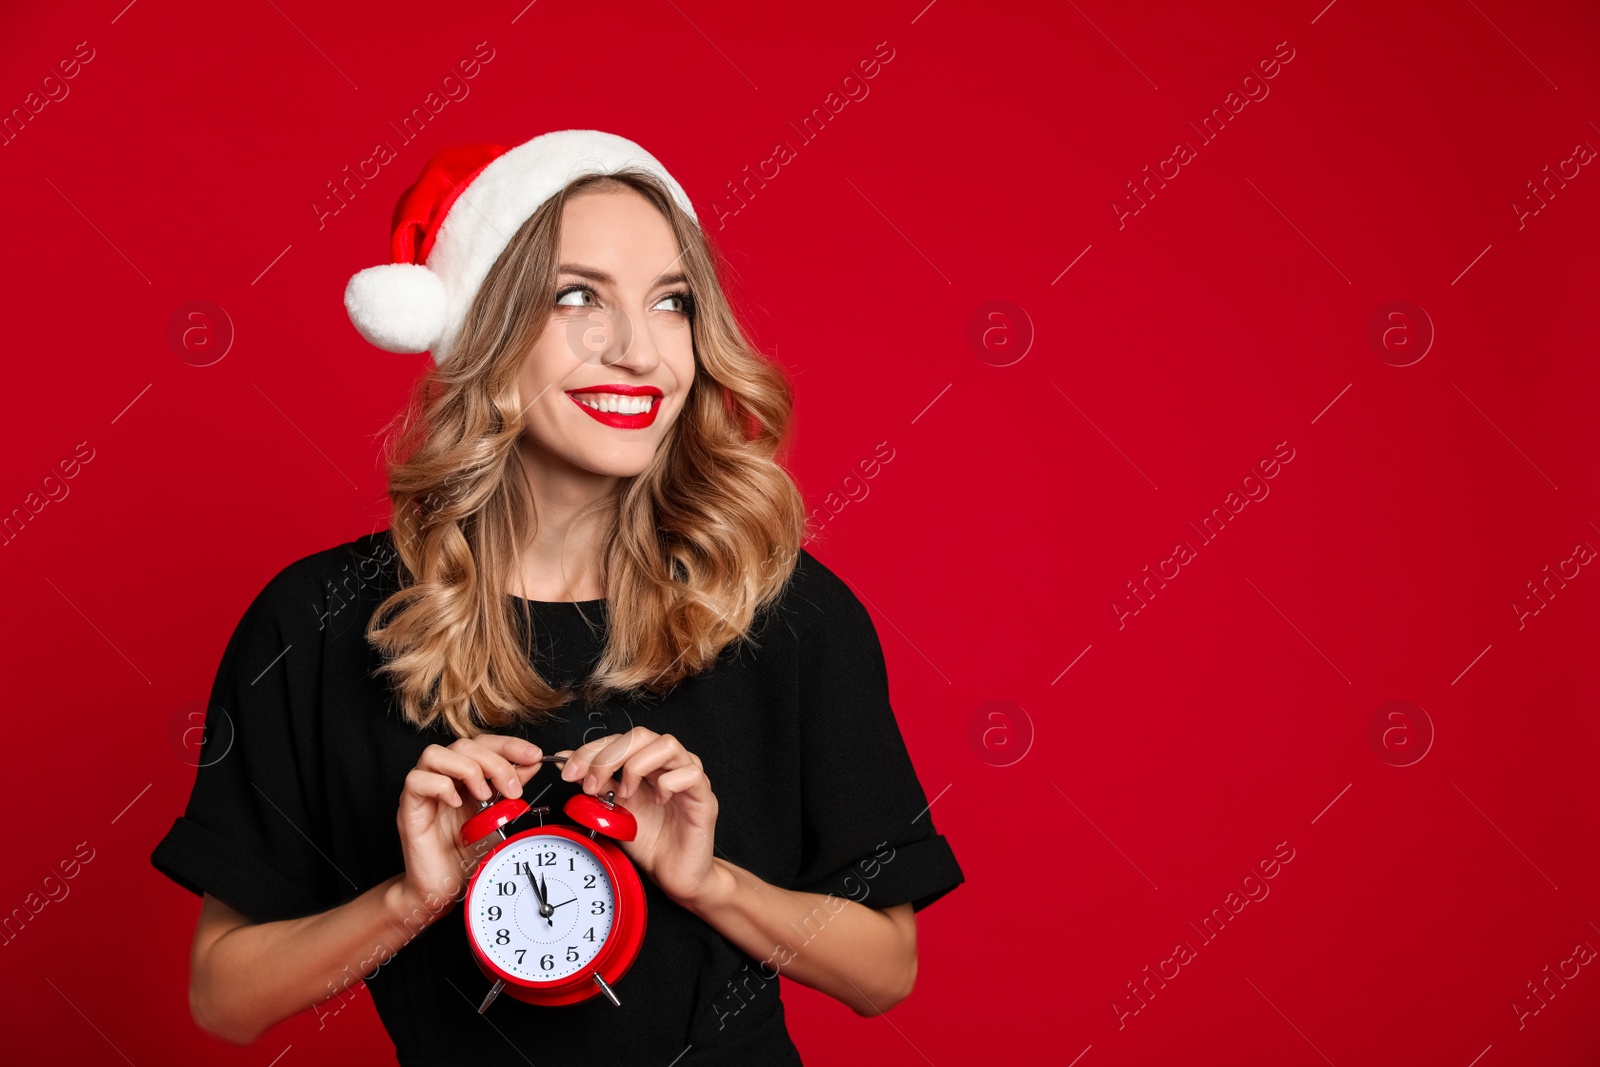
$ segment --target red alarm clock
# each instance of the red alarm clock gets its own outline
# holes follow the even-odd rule
[[[483,1014],[502,991],[529,1004],[548,1006],[575,1004],[601,993],[620,1007],[620,1001],[612,987],[636,960],[646,928],[646,901],[640,873],[613,840],[633,840],[638,828],[632,812],[614,803],[614,791],[604,799],[579,792],[562,806],[565,814],[589,832],[552,824],[506,836],[504,826],[530,811],[543,815],[549,808],[533,808],[525,800],[504,798],[488,804],[462,826],[462,839],[469,846],[497,832],[502,839],[481,858],[468,886],[463,911],[468,940],[479,966],[493,984],[477,1010]],[[546,756],[545,762],[564,761],[565,756]]]

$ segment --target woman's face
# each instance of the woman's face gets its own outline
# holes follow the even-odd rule
[[[688,291],[679,263],[680,249],[668,220],[645,197],[632,190],[587,191],[566,200],[562,216],[556,298],[546,328],[524,357],[519,379],[524,427],[523,444],[536,458],[611,477],[629,477],[641,473],[667,438],[687,398],[695,371]]]

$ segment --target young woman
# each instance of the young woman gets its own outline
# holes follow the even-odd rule
[[[403,1066],[533,1063],[798,1064],[784,1021],[778,974],[828,993],[864,1016],[887,1010],[912,992],[917,962],[915,913],[964,881],[933,819],[890,707],[883,654],[869,615],[846,585],[805,550],[802,498],[775,458],[790,418],[791,393],[781,372],[749,345],[731,312],[688,197],[658,162],[633,142],[597,131],[558,131],[512,149],[478,145],[438,153],[396,209],[392,263],[356,274],[345,301],[360,332],[384,349],[433,353],[389,458],[392,528],[303,558],[280,570],[249,606],[221,658],[191,801],[151,856],[156,868],[204,899],[192,947],[191,1010],[203,1030],[240,1045],[308,1007],[328,1022],[365,982]],[[637,818],[638,836],[620,846],[643,877],[649,922],[639,955],[608,997],[548,1008],[501,996],[480,1013],[489,983],[473,959],[458,900],[482,850],[461,844],[461,825],[491,799],[522,796],[554,814],[578,791],[611,796]],[[539,825],[530,814],[507,832]]]

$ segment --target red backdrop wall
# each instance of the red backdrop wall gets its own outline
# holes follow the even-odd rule
[[[184,996],[197,900],[154,872],[147,855],[185,803],[194,772],[172,735],[207,692],[226,638],[249,600],[282,565],[386,521],[376,435],[428,358],[379,353],[354,334],[340,302],[349,275],[384,258],[393,200],[437,147],[591,126],[638,139],[679,176],[736,269],[732,290],[756,340],[794,375],[800,416],[790,465],[817,514],[810,548],[868,603],[882,638],[901,727],[968,883],[920,915],[921,975],[913,998],[877,1019],[785,982],[792,1030],[809,1063],[969,1063],[1004,1048],[1018,1064],[1591,1064],[1600,1053],[1600,867],[1595,848],[1600,515],[1595,438],[1600,15],[1585,3],[977,4],[950,0],[757,7],[720,0],[608,4],[207,5],[116,1],[8,8],[0,41],[9,326],[4,479],[12,814],[0,911],[38,904],[63,860],[76,874],[0,946],[8,1063],[379,1063],[389,1047],[367,997],[321,1026],[309,1012],[238,1050],[195,1029]],[[336,200],[329,191],[383,139],[397,157]],[[209,301],[207,333],[173,331],[193,301]],[[417,107],[438,109],[407,143],[390,126]]]

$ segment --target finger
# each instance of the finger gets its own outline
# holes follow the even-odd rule
[[[632,795],[637,789],[642,779],[653,772],[684,766],[698,768],[691,755],[672,735],[661,735],[625,761],[620,769],[618,795],[625,797]],[[598,776],[608,772],[612,768],[597,760],[592,773]]]
[[[661,738],[666,737],[669,744],[676,744],[668,735],[663,735],[644,727],[634,727],[597,753],[589,763],[588,774],[593,776],[597,783],[606,781],[620,769],[661,743]]]
[[[463,752],[478,761],[486,777],[502,792],[522,789],[522,782],[517,776],[517,765],[500,751],[506,748],[506,742],[516,740],[501,734],[478,734],[474,737],[461,737],[449,747],[457,752]]]
[[[571,750],[563,766],[562,777],[566,780],[576,780],[587,774],[591,763],[597,754],[612,744],[624,738],[624,734],[609,734]]]
[[[507,743],[521,740],[498,735],[480,735],[476,737],[458,739],[449,747],[454,751],[462,753],[478,763],[489,781],[506,796],[519,796],[521,792],[521,779],[516,773],[516,764],[499,750],[507,749]],[[519,745],[518,754],[522,751]]]
[[[626,783],[624,773],[638,765],[639,773],[634,774],[634,785],[642,773],[660,766],[680,748],[674,740],[665,735],[656,735],[642,745],[633,743],[634,739],[628,736],[621,742],[609,746],[596,755],[589,763],[584,788],[591,788],[590,782],[595,783],[593,789],[615,775],[619,783],[619,794]]]
[[[489,748],[512,763],[520,765],[537,764],[544,754],[538,745],[519,737],[490,733],[480,733],[469,739]]]
[[[402,808],[416,809],[421,807],[425,799],[436,799],[452,806],[460,806],[462,801],[457,791],[455,781],[446,775],[415,768],[407,774],[402,794]]]
[[[708,800],[710,796],[710,784],[702,769],[694,766],[687,766],[664,771],[649,780],[657,793],[656,804],[665,804],[677,795],[684,795],[693,799]]]
[[[521,795],[523,787],[542,767],[542,763],[536,761],[526,764],[509,763],[511,770],[506,781],[496,782],[485,778],[483,763],[467,754],[440,746],[438,753],[425,753],[425,758],[419,761],[419,766],[433,768],[450,774],[459,799],[463,801],[485,802],[492,798],[494,788],[498,789],[502,795],[514,797]],[[514,787],[508,779],[513,775],[517,781]],[[539,751],[537,747],[529,745],[534,752]],[[516,751],[516,745],[507,746]]]
[[[609,735],[583,745],[570,755],[564,766],[562,776],[565,780],[576,781],[590,773],[595,761],[601,758],[611,759],[620,754],[621,759],[626,759],[627,754],[660,736],[645,727],[635,727],[626,733]],[[597,774],[602,780],[605,774]]]
[[[444,774],[465,784],[470,795],[480,801],[487,801],[493,796],[493,788],[486,779],[483,765],[466,753],[436,745],[429,745],[419,760],[416,767]]]
[[[557,754],[566,756],[561,769],[561,777],[565,780],[573,780],[582,774],[587,765],[587,759],[595,751],[591,746],[609,742],[615,735],[608,736],[575,749],[568,749],[560,750]]]

